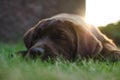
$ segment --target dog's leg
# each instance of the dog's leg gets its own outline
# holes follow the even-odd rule
[[[119,60],[120,62],[120,51],[113,42],[112,44],[110,43],[103,43],[103,50],[101,54],[106,58],[113,61],[118,61]],[[113,46],[113,44],[114,44],[114,45]]]
[[[103,50],[102,50],[101,54],[104,58],[105,59],[109,59],[114,61],[118,60],[117,61],[119,60],[120,62],[120,51],[113,41],[107,37],[96,28],[94,27],[91,28],[92,33],[96,36],[98,40],[100,40],[103,46]]]

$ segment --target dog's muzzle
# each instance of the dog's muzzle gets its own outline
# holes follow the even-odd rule
[[[42,48],[31,48],[28,53],[31,58],[36,58],[38,56],[43,56],[45,52],[46,51]]]

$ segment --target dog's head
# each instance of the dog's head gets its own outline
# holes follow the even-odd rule
[[[26,46],[28,50],[27,56],[28,55],[29,55],[33,57],[40,56],[41,56],[42,59],[47,59],[48,57],[53,58],[57,56],[62,56],[66,59],[75,59],[76,56],[85,57],[91,57],[95,56],[99,51],[100,53],[101,47],[100,42],[96,39],[94,35],[86,28],[84,27],[87,27],[86,24],[85,24],[81,22],[82,21],[78,22],[79,20],[75,20],[74,16],[70,19],[71,16],[65,17],[62,15],[54,17],[53,18],[45,19],[41,21],[34,27],[27,31],[25,35],[24,36],[24,41]],[[81,20],[83,19],[79,19]]]

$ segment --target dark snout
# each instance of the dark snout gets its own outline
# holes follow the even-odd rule
[[[42,48],[32,48],[30,51],[31,55],[32,53],[39,54],[44,54],[44,49]]]
[[[29,51],[29,56],[32,58],[34,58],[42,56],[45,54],[45,49],[41,48],[31,48]]]

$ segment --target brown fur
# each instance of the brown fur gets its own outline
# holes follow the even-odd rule
[[[38,53],[31,52],[31,49],[36,48],[42,48],[44,51],[44,53],[42,53],[42,59],[47,59],[48,57],[53,58],[60,56],[60,55],[69,60],[73,60],[77,58],[86,58],[86,59],[90,58],[97,59],[101,57],[104,59],[109,59],[109,58],[113,60],[120,60],[120,50],[118,50],[118,49],[111,39],[108,38],[103,34],[95,27],[86,23],[83,18],[77,15],[67,14],[58,14],[60,15],[53,16],[53,17],[41,20],[35,27],[33,27],[26,32],[24,36],[24,41],[28,51],[25,55],[34,57],[37,56],[41,56],[41,53],[37,52]]]

